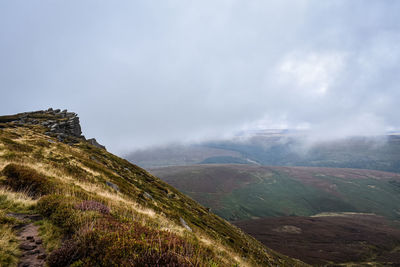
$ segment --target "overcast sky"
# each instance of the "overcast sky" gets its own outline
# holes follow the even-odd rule
[[[245,128],[308,128],[317,136],[341,136],[361,134],[377,134],[400,127],[400,0],[331,0],[299,1],[233,0],[169,1],[165,0],[121,1],[80,0],[50,1],[27,1],[9,0],[0,2],[0,114],[9,114],[52,107],[70,110],[79,113],[84,134],[88,137],[95,137],[112,151],[119,153],[132,149],[178,141],[200,140],[204,138],[220,137]]]

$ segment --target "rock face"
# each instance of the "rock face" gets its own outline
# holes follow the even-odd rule
[[[66,112],[60,113],[57,109],[58,113],[56,111],[55,115],[56,115],[60,114],[62,119],[62,120],[57,121],[53,121],[53,120],[43,122],[42,125],[47,127],[50,129],[50,133],[54,133],[54,134],[58,135],[59,139],[64,139],[66,135],[67,136],[71,136],[79,138],[83,138],[79,119],[79,118],[76,113],[68,112],[64,111]]]
[[[47,110],[43,110],[31,112],[27,112],[14,115],[10,116],[4,116],[0,117],[0,123],[13,123],[18,126],[29,125],[40,125],[45,127],[49,130],[44,133],[50,136],[57,137],[59,141],[63,141],[68,138],[72,140],[68,140],[72,142],[74,138],[85,139],[82,133],[79,118],[76,113],[70,112],[66,110],[61,111],[60,109],[53,110],[51,107]]]
[[[76,113],[65,110],[56,109],[48,108],[50,109],[30,112],[18,113],[20,114],[5,116],[0,116],[0,128],[8,126],[5,125],[20,126],[24,126],[37,125],[45,127],[47,130],[43,133],[52,137],[56,137],[58,141],[70,144],[76,143],[82,140],[86,140],[82,134],[79,118]],[[99,148],[106,149],[103,145],[100,144],[93,138],[87,140],[91,144]],[[52,142],[50,138],[48,142]]]

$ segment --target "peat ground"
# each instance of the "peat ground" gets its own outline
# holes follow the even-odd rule
[[[271,218],[265,218],[233,222],[234,224],[263,243],[267,246],[281,253],[301,260],[307,263],[315,265],[337,264],[344,263],[369,263],[386,266],[400,266],[400,228],[394,222],[387,220],[382,217],[373,215],[349,214],[341,214],[343,215],[312,217],[298,217],[294,216]]]

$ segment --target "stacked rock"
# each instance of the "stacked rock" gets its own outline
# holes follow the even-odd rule
[[[30,125],[40,125],[45,127],[48,129],[45,134],[53,137],[57,137],[58,140],[69,143],[75,143],[82,139],[86,140],[82,134],[79,118],[77,114],[73,112],[69,112],[65,109],[66,110],[54,109],[50,108],[46,110],[42,110],[31,112],[20,113],[15,115],[8,116],[4,116],[0,117],[0,122],[10,122],[14,123],[19,126]],[[105,147],[100,144],[93,138],[86,141],[99,148],[105,149]]]

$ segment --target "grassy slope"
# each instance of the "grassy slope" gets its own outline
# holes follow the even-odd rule
[[[257,241],[212,213],[164,182],[136,166],[101,149],[96,148],[83,141],[71,146],[57,141],[42,134],[46,129],[38,126],[13,127],[12,123],[0,129],[0,170],[12,162],[29,168],[41,176],[53,186],[50,195],[34,199],[27,198],[27,202],[19,208],[14,200],[4,200],[4,196],[12,193],[7,189],[0,192],[0,207],[3,215],[8,212],[39,212],[45,217],[41,223],[41,234],[51,233],[50,229],[57,229],[79,249],[89,240],[101,245],[91,250],[82,252],[76,266],[92,264],[98,258],[104,260],[100,264],[106,265],[110,263],[117,264],[132,257],[140,257],[143,248],[153,256],[161,251],[190,266],[199,265],[231,266],[237,264],[245,266],[260,265],[301,266],[301,263],[280,255],[264,247]],[[91,210],[83,210],[76,207],[88,200],[104,205],[110,210],[110,214],[104,214]],[[18,252],[13,245],[13,232],[8,228],[1,230],[2,237],[10,249],[15,251],[13,258],[8,260],[10,264],[15,263]],[[60,234],[49,235],[43,237],[46,246],[54,249],[59,243]],[[62,258],[68,251],[68,244],[52,256]],[[131,226],[144,232],[141,237],[129,232]],[[114,183],[120,188],[120,193],[106,185],[106,181]],[[187,223],[194,232],[188,231],[183,227],[181,218]],[[148,231],[153,237],[158,235],[157,242],[146,238]],[[0,260],[8,253],[0,250]],[[135,244],[141,244],[136,251],[131,251]],[[3,182],[10,178],[1,176]],[[116,242],[116,247],[112,247],[112,242]],[[2,205],[10,201],[11,205]],[[6,233],[10,235],[7,241]],[[123,245],[128,247],[119,249]],[[129,264],[129,260],[122,263]],[[109,258],[104,258],[106,253]]]
[[[323,212],[355,212],[374,213],[393,219],[400,219],[400,178],[400,174],[367,170],[300,167],[267,167],[243,165],[197,165],[193,166],[171,167],[150,170],[164,180],[187,194],[204,205],[211,208],[217,214],[229,220],[239,220],[257,217],[294,215],[301,216],[308,216]]]

